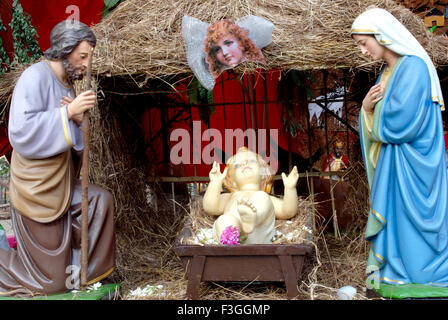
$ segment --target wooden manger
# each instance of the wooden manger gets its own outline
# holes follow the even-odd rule
[[[307,255],[313,254],[314,248],[312,244],[312,232],[307,232],[305,237],[298,243],[284,243],[240,245],[235,246],[195,244],[188,240],[194,237],[191,217],[186,222],[175,243],[174,250],[182,262],[188,281],[186,295],[188,299],[198,299],[200,283],[204,281],[221,282],[284,282],[287,290],[287,298],[292,299],[297,298],[299,294],[297,285],[301,277],[302,269]],[[312,212],[310,208],[305,219],[307,230],[313,230]]]

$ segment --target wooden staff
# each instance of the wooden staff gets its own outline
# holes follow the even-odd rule
[[[89,148],[90,136],[89,109],[83,113],[83,139],[84,147],[81,172],[82,178],[81,182],[82,192],[81,230],[81,289],[85,290],[87,286],[88,256],[88,194],[89,172]],[[85,91],[91,90],[91,74],[93,51],[93,47],[89,56],[86,76]]]

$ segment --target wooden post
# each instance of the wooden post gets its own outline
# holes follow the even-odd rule
[[[315,216],[316,212],[314,198],[314,183],[312,175],[311,178],[309,175],[307,170],[306,173],[307,181],[309,185],[311,199],[312,207],[312,220],[313,234],[316,230],[316,220]]]
[[[88,194],[89,172],[89,150],[90,134],[89,111],[86,111],[83,116],[83,138],[84,146],[81,175],[82,174],[81,186],[82,188],[81,235],[81,289],[85,290],[87,286],[88,256]],[[93,47],[89,57],[86,78],[85,92],[91,89],[91,73],[93,53]]]
[[[198,298],[199,290],[203,272],[206,260],[206,256],[202,255],[195,255],[192,260],[192,263],[189,270],[188,275],[188,281],[186,294],[188,299],[195,300]]]
[[[334,232],[335,238],[340,240],[341,238],[340,232],[338,226],[337,215],[337,211],[335,207],[335,202],[333,189],[332,176],[329,177],[330,191],[331,200],[332,210],[333,222]]]

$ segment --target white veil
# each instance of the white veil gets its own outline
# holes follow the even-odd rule
[[[444,103],[438,75],[433,63],[425,50],[417,40],[392,14],[385,10],[380,8],[375,8],[367,10],[357,17],[353,23],[351,29],[351,35],[356,34],[373,34],[380,44],[401,55],[414,55],[419,57],[424,60],[428,68],[431,80],[432,100],[440,104],[441,108],[444,109]]]

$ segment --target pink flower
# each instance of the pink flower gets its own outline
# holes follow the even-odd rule
[[[12,248],[16,248],[17,244],[15,236],[8,236],[7,239],[10,247]]]
[[[221,235],[220,242],[221,244],[230,245],[239,245],[239,235],[240,237],[239,231],[237,227],[236,227],[229,226],[225,228]]]

